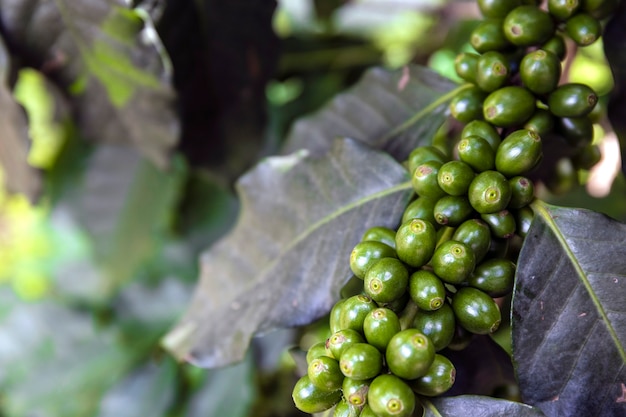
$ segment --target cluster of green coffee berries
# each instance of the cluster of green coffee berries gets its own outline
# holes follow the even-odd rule
[[[567,41],[583,46],[593,43],[601,34],[600,20],[615,10],[616,0],[549,0],[545,6],[528,0],[477,0],[484,19],[473,32],[470,41],[477,53],[461,53],[455,63],[457,74],[470,84],[451,100],[450,113],[464,125],[452,148],[421,146],[412,151],[406,163],[415,193],[396,229],[375,227],[368,229],[350,254],[349,265],[358,289],[337,302],[329,314],[330,337],[311,346],[306,355],[307,374],[300,378],[293,390],[293,402],[301,410],[312,414],[333,408],[333,416],[407,417],[419,413],[422,398],[444,394],[454,385],[456,369],[445,353],[467,347],[474,335],[490,335],[499,328],[502,318],[498,301],[513,291],[518,246],[528,232],[533,214],[529,206],[536,194],[530,175],[545,157],[545,140],[563,140],[564,154],[579,168],[588,169],[598,161],[598,151],[592,146],[593,122],[591,114],[599,97],[586,84],[560,83]]]
[[[483,120],[504,131],[524,128],[535,132],[550,143],[573,173],[581,169],[589,169],[600,160],[600,149],[593,143],[593,125],[598,112],[592,113],[598,100],[596,93],[586,84],[566,82],[559,84],[562,77],[562,62],[566,59],[568,43],[583,47],[595,42],[600,37],[602,29],[601,20],[611,14],[616,7],[618,0],[549,0],[544,4],[519,0],[478,0],[478,5],[484,18],[471,34],[470,43],[477,53],[462,53],[457,56],[455,66],[456,74],[472,86],[456,96],[450,106],[451,114],[464,124],[474,120]],[[546,177],[559,175],[557,163]],[[546,185],[552,185],[549,178]]]

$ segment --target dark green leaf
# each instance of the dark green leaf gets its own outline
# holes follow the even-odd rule
[[[534,203],[535,219],[528,233],[518,260],[517,278],[513,304],[513,356],[523,400],[540,408],[550,417],[580,415],[606,417],[626,414],[626,399],[624,395],[626,378],[626,226],[600,214],[586,210],[561,208],[539,202]]]
[[[228,364],[242,359],[252,336],[258,332],[308,323],[328,312],[338,298],[340,288],[350,276],[349,254],[366,229],[375,225],[396,227],[412,190],[406,170],[386,154],[371,149],[351,139],[336,140],[332,150],[322,158],[313,158],[304,150],[288,156],[268,158],[239,180],[238,187],[242,207],[238,223],[230,234],[203,254],[201,261],[201,281],[186,315],[162,343],[177,357],[204,367],[214,367]]]
[[[462,396],[442,398],[426,399],[422,399],[425,410],[424,417],[500,417],[504,416],[517,417],[545,417],[543,413],[538,409],[524,404],[511,401],[480,396],[469,396]]]
[[[0,161],[4,175],[4,180],[6,187],[9,191],[22,193],[33,201],[39,193],[41,185],[41,179],[38,171],[27,163],[27,159],[30,142],[28,135],[28,123],[24,113],[13,97],[8,83],[10,59],[2,38],[0,38],[0,139]]]
[[[347,92],[337,96],[326,106],[316,113],[296,122],[289,135],[283,151],[287,153],[300,149],[308,149],[315,155],[323,154],[330,148],[333,138],[341,136],[349,137],[363,142],[376,149],[385,150],[401,162],[405,159],[413,148],[421,144],[430,144],[435,133],[446,117],[448,100],[452,98],[450,94],[443,95],[453,89],[455,84],[426,68],[415,66],[407,66],[402,69],[393,71],[380,68],[370,69],[357,84]]]
[[[626,55],[624,52],[626,49],[626,2],[621,1],[615,13],[605,28],[603,36],[603,43],[606,56],[612,71],[615,84],[610,96],[607,110],[609,119],[620,141],[622,166],[622,172],[626,173]]]
[[[142,263],[154,256],[165,233],[185,175],[184,162],[178,158],[174,159],[170,172],[160,171],[130,147],[119,145],[99,145],[87,160],[87,165],[83,180],[74,187],[61,203],[90,235],[96,264],[100,270],[94,276],[93,267],[87,268],[96,282],[92,282],[90,290],[80,295],[80,290],[87,282],[82,274],[73,274],[74,284],[66,283],[67,289],[82,297],[86,296],[94,301],[102,301],[113,295],[137,270]]]
[[[77,124],[86,137],[100,142],[133,144],[148,158],[161,167],[167,166],[168,154],[178,140],[179,124],[175,109],[175,95],[170,85],[171,69],[157,41],[144,41],[155,37],[142,37],[142,30],[150,31],[150,25],[144,22],[147,16],[121,6],[119,1],[63,0],[52,2],[40,0],[0,0],[0,23],[10,49],[23,58],[26,64],[39,68],[74,97]]]

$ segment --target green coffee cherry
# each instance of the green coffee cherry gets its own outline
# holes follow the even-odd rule
[[[503,22],[503,31],[505,36],[508,41],[517,46],[532,46],[542,44],[554,35],[555,29],[553,21],[550,15],[537,7],[530,5],[523,5],[517,7],[507,14]]]
[[[382,371],[383,357],[380,351],[375,347],[366,343],[355,343],[347,348],[342,354],[339,361],[341,371],[345,376],[355,380],[367,380],[375,377]]]
[[[371,265],[381,258],[390,257],[396,257],[396,251],[391,247],[383,243],[374,241],[366,241],[364,242],[359,242],[352,251],[350,257],[350,267],[354,275],[362,279],[365,277],[365,274]]]
[[[524,129],[520,129],[509,134],[502,142],[496,153],[495,162],[496,170],[508,177],[524,175],[531,171],[540,161],[543,155],[541,137],[534,132]]]
[[[370,404],[366,404],[361,411],[361,415],[360,413],[359,417],[378,417],[378,415],[374,413],[369,405]]]
[[[340,401],[342,395],[341,390],[333,391],[327,391],[319,388],[312,383],[307,374],[306,376],[301,377],[295,385],[292,394],[292,398],[296,407],[303,412],[311,414],[321,412],[331,408]]]
[[[476,75],[476,83],[484,92],[491,92],[503,86],[507,81],[510,75],[510,71],[507,58],[502,53],[495,51],[488,51],[481,55],[478,60]]]
[[[582,0],[582,9],[598,19],[603,19],[613,14],[616,10],[619,4],[619,0]]]
[[[433,214],[434,207],[438,199],[439,198],[423,197],[418,197],[409,204],[404,211],[401,223],[403,224],[413,219],[421,219],[434,224],[436,223]]]
[[[457,145],[457,149],[460,160],[467,164],[473,171],[480,172],[491,170],[495,167],[495,151],[487,141],[481,137],[476,135],[470,135],[460,140]],[[473,173],[469,176],[470,182],[474,177]],[[469,188],[469,182],[468,187],[465,189],[466,193]]]
[[[406,383],[396,376],[387,374],[383,374],[376,377],[370,385],[370,389],[368,393],[368,404],[376,417],[407,417],[412,416],[416,408],[416,401],[414,393]]]
[[[579,0],[548,0],[548,10],[550,14],[560,21],[565,21],[575,14],[579,9],[581,5]]]
[[[511,196],[511,189],[508,181],[503,174],[497,171],[484,171],[476,176],[470,185],[468,193],[469,201],[473,208],[479,213],[490,213],[500,211],[508,206]]]
[[[492,235],[498,238],[508,239],[514,235],[516,231],[516,223],[513,214],[507,210],[503,210],[495,213],[489,213],[481,214],[481,219],[489,225]]]
[[[572,157],[572,162],[575,169],[582,170],[589,170],[597,164],[600,160],[602,156],[600,148],[596,145],[589,144],[583,148]]]
[[[439,170],[443,164],[437,161],[427,161],[416,168],[412,176],[412,184],[413,188],[418,195],[418,196],[423,197],[440,198],[446,194],[440,187],[437,179]]]
[[[485,261],[477,266],[472,274],[468,279],[468,283],[470,286],[481,290],[492,297],[501,297],[510,294],[513,289],[515,272],[515,264],[508,259],[498,258],[493,258]]]
[[[351,378],[346,377],[343,381],[342,388],[343,396],[348,403],[354,406],[359,407],[363,407],[367,402],[367,396],[371,380],[355,380]]]
[[[432,343],[436,352],[440,351],[447,347],[451,342],[454,336],[455,330],[455,318],[453,310],[446,301],[438,310],[429,311],[423,310],[418,311],[413,322],[413,327],[426,336]]]
[[[408,164],[409,172],[413,173],[418,166],[426,162],[431,161],[437,161],[443,164],[448,162],[449,158],[438,148],[429,144],[428,146],[420,146],[412,150],[407,160]]]
[[[329,319],[329,326],[331,334],[342,329],[340,327],[341,325],[340,318],[342,314],[342,307],[346,300],[347,299],[343,298],[336,302],[332,308],[330,312]]]
[[[518,6],[522,4],[522,0],[478,0],[477,2],[482,15],[489,18],[503,18],[513,9]]]
[[[362,331],[363,322],[368,313],[378,307],[376,304],[368,295],[356,295],[347,299],[342,304],[338,314],[337,324],[331,327],[335,327],[341,330],[344,329],[352,329],[358,332]]]
[[[470,44],[477,52],[482,53],[490,51],[502,51],[510,48],[511,44],[507,39],[503,31],[502,24],[502,19],[496,19],[485,19],[474,29],[470,37]]]
[[[587,115],[582,117],[564,117],[556,118],[556,130],[566,141],[573,150],[579,150],[591,144],[593,139],[594,130],[592,121]]]
[[[524,129],[532,131],[536,133],[541,137],[550,134],[555,128],[555,117],[549,111],[542,109],[536,109],[535,113],[526,122],[523,127]]]
[[[407,270],[403,263],[396,258],[382,258],[373,264],[368,270],[364,279],[364,290],[375,302],[390,302],[399,298],[403,295],[407,288],[409,275]]]
[[[435,227],[429,222],[419,219],[414,219],[402,224],[398,230],[396,236],[396,241],[397,253],[400,260],[413,267],[420,267],[426,264],[433,254],[437,240]]]
[[[477,68],[479,55],[472,53],[465,52],[458,54],[454,62],[456,74],[462,79],[466,81],[471,83],[475,83],[476,79]]]
[[[361,407],[355,406],[351,404],[343,397],[340,402],[336,404],[335,408],[333,411],[333,417],[359,417],[360,413]]]
[[[601,36],[602,30],[600,22],[594,17],[586,13],[578,13],[567,20],[565,26],[566,32],[570,38],[580,46],[587,46],[593,43]]]
[[[343,382],[344,376],[341,372],[338,361],[332,358],[325,356],[321,356],[312,360],[307,369],[307,374],[314,385],[321,389],[328,391],[335,391],[341,388]]]
[[[410,276],[409,285],[409,293],[411,298],[420,309],[430,311],[440,309],[445,302],[446,294],[446,289],[441,279],[431,272],[426,270],[420,270],[415,272]]]
[[[390,339],[401,330],[399,318],[392,310],[385,308],[379,308],[372,311],[366,318],[364,322],[363,329],[367,342],[378,349],[382,352],[385,351]]]
[[[525,87],[534,93],[539,95],[543,94],[547,94],[553,91],[557,86],[561,76],[561,63],[558,57],[551,52],[539,49],[526,54],[521,62],[520,69],[520,75]]]
[[[433,214],[438,224],[448,226],[454,227],[459,225],[470,217],[475,212],[466,196],[444,196],[436,203]]]
[[[311,346],[308,350],[306,355],[306,359],[307,365],[311,363],[311,361],[319,357],[324,356],[328,356],[326,352],[325,342],[318,342]]]
[[[486,94],[484,91],[477,87],[472,86],[459,92],[451,101],[449,108],[451,113],[454,118],[463,123],[467,123],[473,120],[482,118],[483,114],[482,109]]]
[[[521,208],[529,204],[534,198],[534,186],[533,182],[529,179],[525,177],[521,176],[515,176],[509,180],[509,185],[510,183],[512,193],[510,201],[508,207],[514,209]]]
[[[591,112],[595,106],[598,100],[596,93],[588,85],[577,83],[568,83],[560,86],[551,93],[548,98],[548,105],[551,112],[555,115],[561,117],[580,117],[585,116]]]
[[[454,384],[456,377],[456,369],[450,360],[444,356],[436,353],[433,363],[425,375],[413,381],[409,382],[410,387],[418,394],[426,396],[436,396],[441,395],[448,391]]]
[[[378,242],[383,243],[391,247],[395,250],[395,239],[396,231],[392,229],[385,227],[380,226],[372,227],[364,232],[361,241],[374,241]]]
[[[555,34],[552,38],[548,39],[541,47],[540,49],[551,52],[561,61],[563,61],[566,55],[567,50],[565,42],[562,36]]]
[[[433,345],[427,336],[415,329],[406,329],[394,335],[389,342],[385,355],[387,365],[390,371],[395,375],[404,379],[414,379],[424,375],[434,360],[435,350]]]
[[[501,141],[501,137],[495,127],[491,124],[483,120],[474,120],[465,125],[461,133],[461,138],[463,139],[472,136],[476,136],[480,137],[489,143],[495,153]]]
[[[410,297],[407,291],[399,298],[391,302],[385,303],[376,303],[382,308],[387,308],[397,313],[402,312],[405,308],[407,304],[410,299]]]
[[[495,332],[499,327],[501,320],[501,313],[496,303],[489,295],[478,289],[471,287],[462,287],[452,296],[452,306],[457,322],[468,331],[477,334],[489,334]]]
[[[439,168],[437,180],[440,188],[448,194],[454,196],[460,196],[465,195],[474,176],[474,172],[471,166],[462,161],[455,160],[444,164]]]
[[[517,234],[523,238],[525,238],[532,223],[534,217],[534,213],[532,209],[527,206],[515,211],[514,214],[516,222],[517,228]]]
[[[349,328],[340,330],[332,334],[326,342],[326,346],[327,350],[331,352],[335,359],[339,359],[343,353],[346,349],[354,344],[359,343],[364,343],[365,340],[361,333],[355,330]]]
[[[497,90],[488,95],[484,100],[483,105],[483,116],[486,121],[498,127],[511,127],[523,124],[532,116],[536,108],[535,104],[536,100],[533,94],[525,88],[517,86],[508,86]]]
[[[475,256],[471,247],[461,242],[450,240],[440,245],[434,252],[431,262],[434,273],[441,278],[444,282],[452,284],[460,284],[468,277],[475,267]]]
[[[476,262],[480,262],[488,252],[491,242],[491,232],[489,227],[486,223],[479,219],[470,219],[461,224],[455,231],[452,237],[452,240],[458,241],[470,246],[475,255]]]

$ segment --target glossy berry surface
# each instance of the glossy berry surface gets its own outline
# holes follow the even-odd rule
[[[387,365],[392,373],[397,376],[406,379],[414,379],[424,375],[434,360],[435,350],[434,346],[427,336],[415,329],[406,329],[393,336],[388,345],[385,355]]]
[[[470,205],[479,213],[490,213],[500,211],[508,206],[511,196],[511,190],[509,182],[501,172],[489,170],[481,173],[475,177],[470,186],[468,194]]]
[[[409,275],[408,271],[402,262],[396,258],[382,258],[372,265],[365,275],[364,282],[364,290],[371,298],[377,302],[391,302],[401,297],[406,290]]]
[[[461,242],[450,240],[442,244],[436,249],[431,262],[435,274],[445,282],[452,284],[460,284],[466,279],[473,270],[475,266],[475,255],[471,248],[467,245]]]
[[[340,389],[342,385],[344,377],[340,370],[338,361],[332,358],[325,356],[320,356],[309,363],[307,370],[307,374],[312,383],[322,390],[333,391]]]
[[[383,357],[380,351],[375,347],[366,343],[356,343],[347,348],[342,354],[340,358],[340,368],[343,375],[352,379],[359,380],[367,380],[375,377],[382,371]]]
[[[467,164],[474,171],[481,172],[494,169],[495,165],[495,151],[487,141],[481,137],[476,135],[470,135],[460,140],[457,145],[457,150],[460,160]],[[474,178],[473,172],[469,177],[470,181]]]
[[[364,278],[367,271],[378,259],[389,257],[395,257],[396,255],[395,249],[381,242],[371,241],[364,241],[358,243],[351,252],[349,261],[351,270],[354,274],[356,276],[362,279]]]
[[[388,344],[392,337],[401,330],[399,318],[395,312],[387,308],[379,308],[372,311],[365,319],[363,328],[366,340],[371,345],[383,352],[385,351]]]
[[[428,337],[437,352],[447,347],[451,343],[454,336],[455,328],[455,318],[454,313],[449,303],[445,302],[439,309],[431,311],[423,310],[418,311],[413,322],[413,327]]]
[[[434,226],[429,222],[419,219],[413,219],[401,225],[396,234],[396,243],[397,253],[400,260],[413,267],[420,267],[427,263],[431,257],[434,251],[436,243],[436,231]]]
[[[468,280],[468,284],[483,291],[492,297],[500,297],[510,294],[513,288],[515,272],[515,264],[508,259],[498,258],[493,258],[485,261],[477,266]]]
[[[364,343],[365,339],[362,334],[362,333],[352,329],[342,329],[332,334],[327,340],[326,345],[327,350],[331,352],[335,359],[339,359],[344,351],[349,347],[357,343]]]
[[[549,14],[533,5],[523,5],[517,7],[507,14],[503,22],[503,31],[506,38],[513,44],[519,46],[528,46],[539,45],[547,40],[554,35],[555,31],[553,20]]]
[[[534,112],[536,107],[535,103],[536,101],[535,97],[528,89],[518,86],[508,86],[497,90],[488,95],[484,100],[483,105],[483,111],[484,119],[496,126],[501,127],[510,127],[522,124],[528,120]]]
[[[416,401],[414,393],[408,385],[398,377],[393,375],[384,374],[378,376],[372,381],[368,395],[368,405],[377,417],[408,417],[412,415],[416,407]]]
[[[292,392],[292,398],[296,407],[303,412],[311,414],[321,412],[331,408],[341,400],[341,390],[333,391],[327,391],[319,388],[312,383],[307,374],[297,381]]]
[[[462,287],[452,296],[452,306],[457,322],[464,328],[472,333],[479,334],[487,334],[495,332],[499,327],[501,320],[500,310],[494,300],[484,292],[478,289],[470,287]]]
[[[479,219],[470,219],[461,224],[455,231],[451,239],[453,240],[461,242],[469,246],[475,254],[476,262],[482,260],[489,250],[491,242],[491,233],[488,225],[483,221]]]
[[[420,270],[415,272],[410,276],[409,287],[409,293],[411,298],[420,309],[429,311],[433,310],[437,310],[442,307],[445,301],[446,294],[446,290],[444,285],[440,278],[430,271],[426,270]]]
[[[450,360],[441,354],[436,354],[433,363],[425,375],[415,380],[410,382],[410,387],[418,394],[426,396],[437,396],[445,393],[453,386],[456,379],[456,368]]]
[[[508,135],[502,142],[496,153],[495,160],[496,170],[507,177],[525,175],[538,165],[543,156],[543,149],[541,137],[536,133],[532,131],[524,129],[519,129]]]

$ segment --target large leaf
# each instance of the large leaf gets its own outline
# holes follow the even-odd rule
[[[6,188],[11,191],[23,193],[32,200],[38,195],[41,185],[41,178],[37,170],[28,164],[27,158],[30,145],[28,135],[28,123],[24,113],[13,97],[9,85],[10,59],[2,38],[0,38],[0,139],[0,159]]]
[[[527,405],[511,401],[487,397],[466,395],[468,396],[428,399],[424,399],[423,403],[425,410],[424,417],[464,417],[468,416],[477,417],[500,417],[504,416],[519,417],[545,417],[543,413],[538,409]]]
[[[125,7],[123,1],[65,0],[50,1],[38,0],[0,0],[0,25],[12,51],[24,58],[26,64],[39,68],[75,98],[76,120],[85,136],[96,141],[114,143],[131,143],[152,161],[162,167],[167,164],[169,151],[178,141],[179,124],[175,109],[175,95],[170,85],[171,72],[159,46],[143,41],[151,38],[141,36],[144,25],[142,19],[147,17]]]
[[[340,289],[350,275],[348,259],[351,250],[366,229],[375,225],[395,227],[412,192],[406,170],[389,156],[349,139],[340,139],[326,156],[314,159],[304,150],[288,156],[268,158],[239,180],[238,187],[242,207],[238,223],[230,234],[205,253],[201,259],[201,281],[186,315],[164,341],[164,345],[177,357],[204,367],[214,367],[228,364],[242,359],[251,337],[256,333],[279,327],[302,325],[325,314],[338,299]]]
[[[619,2],[619,5],[615,13],[605,28],[603,39],[603,43],[606,56],[612,71],[615,84],[611,93],[607,111],[609,119],[620,141],[622,159],[622,172],[626,173],[626,54],[623,53],[626,49],[626,2]]]
[[[58,202],[57,212],[67,211],[68,221],[76,221],[88,234],[99,271],[95,271],[92,264],[86,259],[82,265],[73,265],[79,269],[61,278],[64,287],[72,294],[96,302],[106,301],[128,280],[133,277],[142,263],[154,257],[166,233],[170,214],[177,201],[185,174],[185,166],[179,158],[174,159],[170,172],[161,171],[131,148],[127,146],[101,144],[95,149],[87,160],[83,180],[75,179],[74,187]]]
[[[374,68],[366,72],[362,79],[349,91],[337,96],[317,113],[296,122],[288,137],[283,152],[289,153],[299,149],[308,149],[314,154],[323,154],[330,148],[333,138],[341,136],[350,137],[368,144],[373,148],[385,150],[400,161],[405,159],[413,148],[421,144],[430,144],[435,133],[446,117],[448,101],[453,94],[443,95],[453,89],[455,84],[426,68],[415,66],[407,66],[399,70],[388,70],[381,68]]]
[[[625,383],[626,379],[626,226],[600,214],[586,210],[561,208],[543,203],[534,203],[535,219],[529,231],[518,260],[517,278],[513,302],[513,356],[523,400],[540,408],[550,417],[580,415],[604,417],[626,415]]]

